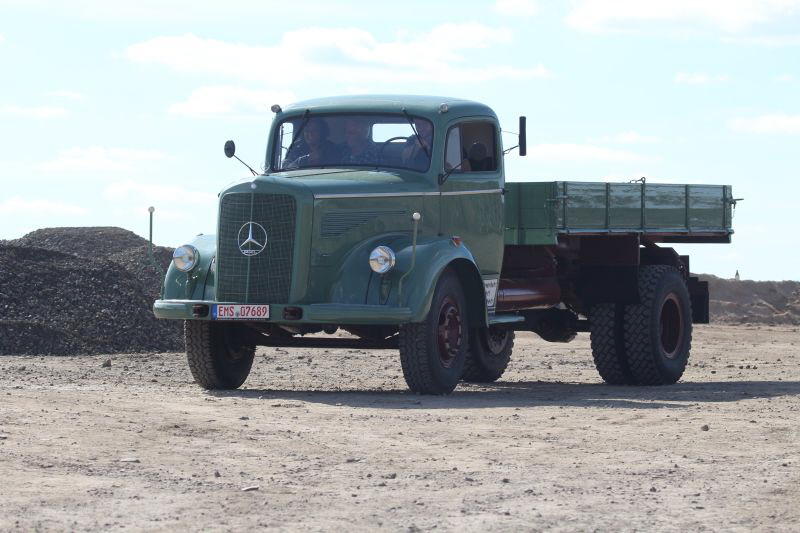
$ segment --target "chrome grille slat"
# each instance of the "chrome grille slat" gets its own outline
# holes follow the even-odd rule
[[[252,303],[288,303],[292,274],[292,266],[296,217],[296,202],[292,196],[283,194],[230,193],[223,196],[221,202],[218,237],[217,272],[217,299],[221,301]],[[263,251],[257,255],[245,256],[239,249],[239,231],[247,222],[255,222],[263,226],[267,233],[267,242]]]

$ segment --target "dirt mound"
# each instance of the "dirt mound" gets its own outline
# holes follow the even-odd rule
[[[796,325],[800,324],[800,281],[759,281],[724,279],[711,275],[700,275],[701,280],[709,281],[711,322],[737,324],[744,323],[787,324]]]
[[[146,255],[148,244],[146,240],[129,231],[119,228],[51,228],[38,230],[14,241],[0,241],[0,324],[3,334],[0,338],[0,354],[65,354],[170,351],[183,349],[180,322],[156,320],[151,310],[153,301],[158,298],[162,276]],[[162,246],[155,249],[157,259],[164,270],[168,266],[172,251]]]

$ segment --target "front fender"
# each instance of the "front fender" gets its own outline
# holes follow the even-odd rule
[[[199,235],[189,243],[197,249],[199,254],[199,260],[197,266],[188,273],[179,271],[171,261],[165,278],[163,300],[204,300],[215,299],[215,285],[214,274],[212,270],[212,263],[216,254],[216,235]]]
[[[438,278],[447,266],[453,267],[463,284],[475,323],[485,324],[486,317],[483,285],[473,255],[465,245],[456,246],[450,238],[427,236],[418,238],[414,265],[412,269],[413,244],[410,235],[394,233],[377,236],[360,243],[351,250],[339,268],[329,292],[330,303],[359,304],[412,309],[411,322],[421,322],[426,318]],[[386,245],[396,253],[396,266],[385,275],[373,273],[368,264],[369,253],[378,245]]]
[[[398,280],[394,283],[398,305],[410,308],[412,313],[411,322],[421,322],[427,317],[431,304],[438,279],[446,268],[451,267],[458,276],[474,318],[471,322],[480,321],[485,324],[486,318],[483,287],[478,269],[473,255],[465,245],[455,245],[451,238],[439,238],[426,242],[418,242],[414,267],[397,276]],[[410,266],[413,247],[410,243],[397,254],[404,258],[404,262]]]

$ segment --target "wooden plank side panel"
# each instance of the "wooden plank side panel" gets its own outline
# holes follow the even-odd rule
[[[729,203],[726,200],[726,192],[723,186],[691,185],[690,187],[689,204],[689,223],[692,230],[714,229],[722,227],[730,227],[729,218],[726,214],[726,210],[730,209]]]
[[[611,183],[609,189],[610,229],[620,229],[639,228],[642,221],[641,200],[642,202],[641,188],[641,184],[637,183]]]
[[[686,230],[686,185],[644,184],[645,219],[645,228],[653,230]]]
[[[506,224],[505,239],[507,244],[554,244],[558,234],[572,234],[644,233],[654,238],[668,239],[672,242],[728,241],[732,230],[731,218],[733,214],[731,203],[732,194],[730,186],[638,183],[559,182],[528,182],[506,183]]]

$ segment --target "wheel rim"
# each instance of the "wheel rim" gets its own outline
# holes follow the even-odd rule
[[[222,341],[224,344],[224,357],[227,362],[232,363],[237,363],[248,357],[250,348],[237,340],[236,336],[231,327],[228,327],[223,330]]]
[[[508,329],[491,326],[485,334],[484,337],[486,347],[489,353],[494,356],[500,355],[505,348],[508,341],[509,333]]]
[[[446,368],[450,368],[453,364],[457,356],[461,349],[463,336],[463,325],[459,308],[453,297],[448,296],[443,301],[439,312],[437,334],[438,348],[438,352],[441,364]]]
[[[677,357],[684,336],[683,312],[678,295],[674,293],[669,293],[664,300],[661,310],[660,317],[660,336],[662,351],[666,357],[672,359]]]

